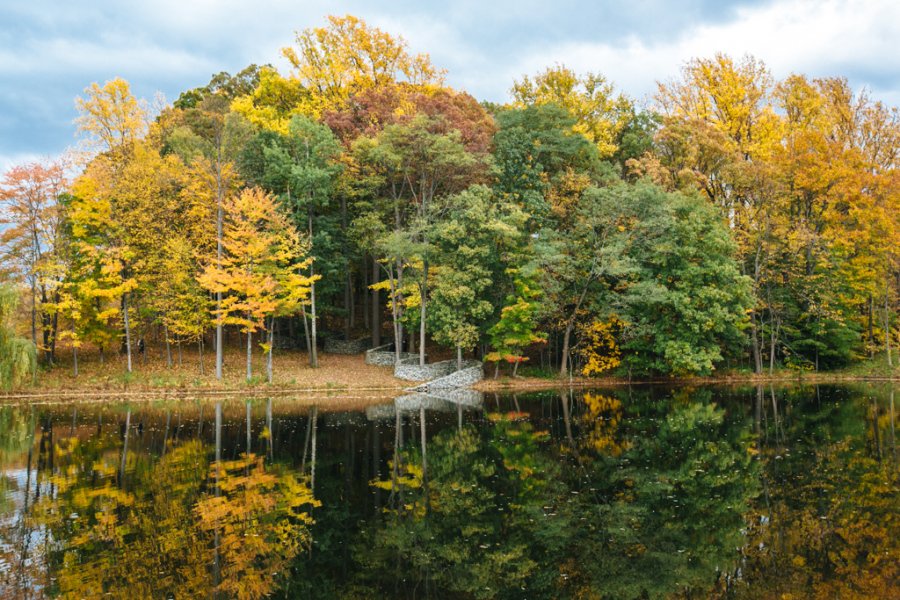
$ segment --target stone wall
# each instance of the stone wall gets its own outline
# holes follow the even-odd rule
[[[462,369],[457,370],[457,363],[455,359],[420,365],[418,354],[402,353],[399,362],[395,364],[395,355],[393,351],[393,344],[387,344],[366,351],[365,363],[369,364],[394,368],[394,376],[400,379],[425,382],[413,389],[420,391],[450,389],[469,386],[483,379],[483,366],[481,362],[476,360],[466,360],[462,362]]]
[[[406,380],[413,381],[427,381],[442,377],[451,373],[456,370],[456,360],[443,361],[419,366],[419,358],[416,354],[413,358],[407,358],[403,359],[395,366],[394,373],[395,377]]]
[[[388,367],[393,367],[395,362],[394,345],[391,343],[367,350],[365,358],[366,364]],[[416,358],[417,361],[418,354],[413,354],[406,352],[400,354],[401,360]]]
[[[414,388],[418,391],[428,391],[445,390],[457,388],[467,387],[482,380],[484,376],[483,367],[481,361],[464,361],[462,369],[456,371],[456,360],[444,362],[452,362],[452,371],[441,376],[428,380],[423,384]]]
[[[358,354],[366,351],[368,344],[368,338],[363,338],[352,340],[346,340],[334,338],[329,338],[325,340],[324,348],[324,352],[329,353],[349,355]]]

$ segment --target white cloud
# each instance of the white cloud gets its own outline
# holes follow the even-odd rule
[[[655,81],[675,77],[686,60],[723,51],[737,57],[749,52],[766,62],[778,79],[793,71],[815,76],[846,75],[856,88],[868,84],[875,97],[894,105],[900,104],[900,56],[895,47],[900,35],[900,3],[896,0],[772,0],[761,6],[732,8],[731,1],[695,0],[674,5],[663,0],[631,0],[627,3],[541,2],[537,0],[462,0],[438,3],[395,0],[169,0],[115,3],[111,0],[65,5],[49,0],[0,3],[0,152],[52,151],[72,141],[73,99],[90,83],[119,75],[131,81],[135,94],[149,98],[158,89],[174,99],[182,90],[204,84],[214,72],[239,70],[250,63],[270,63],[287,70],[278,49],[293,43],[294,31],[324,25],[327,14],[354,14],[390,33],[404,35],[414,52],[428,52],[435,64],[448,70],[448,83],[480,99],[504,101],[514,80],[559,62],[581,71],[598,71],[637,99],[655,91]]]
[[[894,105],[900,101],[900,91],[895,86],[900,74],[900,56],[896,45],[900,35],[900,3],[893,0],[862,0],[840,1],[788,0],[761,7],[739,8],[731,21],[717,24],[699,24],[684,31],[676,38],[658,43],[635,37],[616,45],[603,42],[566,43],[542,49],[525,56],[499,77],[495,74],[482,80],[481,85],[496,90],[495,80],[509,81],[540,70],[559,61],[578,71],[600,71],[626,92],[639,98],[655,91],[655,82],[677,76],[682,65],[692,57],[707,57],[722,51],[736,57],[749,53],[766,62],[777,79],[794,72],[817,76],[847,76],[854,86],[869,85],[876,97]],[[890,80],[890,88],[879,88],[879,79]]]
[[[13,50],[8,48],[0,50],[0,75],[23,75],[36,76],[76,71],[109,72],[111,77],[118,73],[153,73],[164,72],[178,74],[190,73],[198,70],[208,70],[214,67],[213,62],[185,50],[169,49],[121,37],[115,37],[104,41],[93,41],[59,38],[21,46]]]
[[[6,173],[11,167],[34,162],[39,162],[46,157],[39,154],[31,153],[16,153],[4,154],[0,153],[0,174]]]

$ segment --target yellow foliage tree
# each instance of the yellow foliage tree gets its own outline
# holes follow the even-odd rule
[[[257,127],[273,131],[283,135],[288,135],[290,119],[296,115],[312,116],[314,112],[314,105],[308,92],[297,79],[283,77],[272,67],[263,67],[260,71],[259,83],[252,93],[236,98],[231,105],[231,109]]]
[[[216,318],[227,324],[239,325],[247,336],[247,379],[252,378],[252,334],[263,327],[267,318],[296,313],[307,298],[312,284],[319,276],[309,277],[302,274],[314,259],[307,257],[309,245],[277,207],[275,197],[257,188],[250,188],[224,200],[225,221],[222,258],[207,265],[198,280],[206,290],[225,295],[220,308],[213,311]],[[269,379],[271,379],[272,328],[270,323],[268,343],[264,347],[269,357]]]
[[[588,376],[597,375],[621,365],[621,350],[616,341],[616,336],[621,329],[623,324],[615,316],[606,321],[594,320],[581,331],[582,346],[578,350],[584,362],[582,374]]]
[[[511,91],[517,106],[556,104],[566,109],[577,120],[573,130],[582,134],[596,145],[601,157],[607,158],[613,155],[617,148],[617,136],[625,125],[632,111],[632,103],[623,95],[615,95],[613,87],[602,75],[589,72],[581,76],[563,65],[555,65],[532,77],[526,76],[514,83]]]
[[[352,95],[370,88],[403,81],[416,85],[442,85],[444,73],[433,66],[427,54],[410,55],[406,39],[393,36],[351,15],[341,17],[329,16],[327,27],[307,29],[296,34],[296,47],[283,48],[282,53],[292,65],[296,79],[311,93],[309,99],[312,115],[320,115],[324,110],[341,108]]]
[[[107,151],[119,148],[126,148],[139,139],[147,129],[147,109],[131,94],[129,82],[117,76],[102,86],[95,82],[85,90],[86,98],[77,97],[75,102],[80,115],[76,120],[79,130],[89,135],[89,140],[103,150]]]

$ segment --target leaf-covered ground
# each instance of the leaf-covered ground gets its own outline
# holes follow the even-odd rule
[[[273,385],[266,383],[265,357],[260,350],[253,356],[253,379],[248,382],[246,376],[246,353],[235,348],[226,349],[223,381],[217,381],[215,377],[215,352],[204,351],[202,373],[196,348],[184,349],[180,365],[177,351],[173,350],[173,366],[168,367],[164,348],[147,347],[146,357],[134,355],[132,373],[127,373],[125,357],[118,354],[107,356],[102,363],[97,352],[79,354],[79,376],[73,376],[71,353],[64,349],[58,352],[59,362],[53,367],[39,369],[36,382],[21,386],[15,391],[20,393],[41,392],[67,392],[85,390],[129,391],[175,389],[216,391],[228,389],[243,390],[250,388],[337,391],[360,391],[364,390],[399,391],[411,384],[393,377],[392,369],[365,364],[363,355],[342,355],[319,353],[319,368],[311,369],[306,352],[276,351],[273,360]]]

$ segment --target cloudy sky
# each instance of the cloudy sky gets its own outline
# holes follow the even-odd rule
[[[775,0],[766,2],[743,0],[596,0],[592,1],[472,0],[397,0],[381,2],[358,0],[156,0],[150,1],[92,0],[68,3],[51,0],[0,0],[0,171],[17,162],[59,153],[75,143],[74,100],[88,84],[120,76],[130,80],[135,94],[150,99],[158,91],[171,101],[183,90],[205,84],[216,71],[236,72],[250,63],[271,63],[285,71],[278,49],[291,43],[296,30],[322,25],[326,14],[353,14],[389,32],[405,36],[414,52],[429,52],[434,63],[448,70],[448,83],[484,100],[505,101],[512,80],[560,62],[579,71],[600,71],[632,97],[646,99],[658,80],[672,78],[687,59],[723,51],[737,57],[749,52],[767,63],[777,78],[798,71],[812,76],[843,75],[857,88],[867,87],[873,96],[895,106],[900,102],[900,4],[897,0]]]

